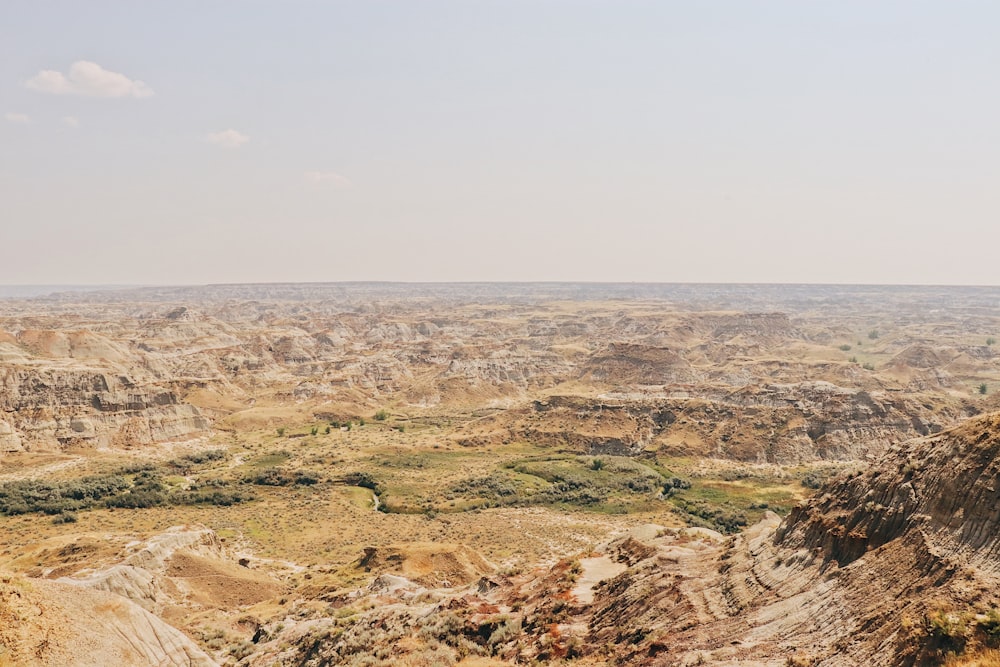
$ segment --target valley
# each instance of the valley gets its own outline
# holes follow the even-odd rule
[[[0,299],[0,665],[110,664],[217,665],[505,665],[543,663],[594,665],[974,665],[997,659],[996,456],[1000,402],[1000,288],[761,285],[338,283],[108,289]]]

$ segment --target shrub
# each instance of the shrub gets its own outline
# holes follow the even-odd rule
[[[986,344],[987,346],[991,346],[995,344],[997,340],[993,337],[988,337],[986,340]]]
[[[299,471],[291,472],[275,467],[270,467],[248,475],[244,480],[250,483],[261,486],[313,485],[319,482],[319,478],[314,473],[307,471]]]
[[[378,421],[384,421],[388,419],[390,415],[388,411],[384,409],[380,409],[374,414],[374,419]]]
[[[846,351],[850,351],[852,348],[852,346],[846,343],[839,346],[839,349],[846,352]]]
[[[283,437],[285,433],[285,427],[280,427],[278,428],[277,429],[277,433],[278,437]]]
[[[591,462],[591,466],[590,466],[592,470],[599,471],[603,469],[604,463],[602,459],[598,458],[594,458]]]
[[[347,485],[368,488],[380,494],[381,485],[372,475],[366,472],[352,472],[343,476],[340,481]]]
[[[873,329],[868,332],[868,338],[873,340],[878,339],[880,335],[877,329]]]
[[[987,384],[982,382],[979,386],[978,390],[979,394],[983,395],[987,394],[988,390]]]

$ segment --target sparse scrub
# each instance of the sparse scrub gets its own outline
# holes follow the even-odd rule
[[[212,480],[202,483],[211,489],[203,491],[195,489],[171,492],[164,483],[161,474],[155,470],[144,469],[133,476],[119,473],[84,477],[74,480],[58,482],[25,481],[13,482],[0,486],[0,514],[10,515],[41,513],[54,516],[57,523],[68,523],[76,520],[75,513],[83,510],[102,507],[128,509],[142,509],[167,505],[182,505],[203,504],[228,505],[252,499],[248,494],[224,489],[229,483],[222,480]]]
[[[316,484],[320,481],[317,475],[309,471],[297,470],[293,472],[275,467],[269,467],[250,474],[244,478],[246,482],[261,486],[289,486],[293,485],[308,486]]]

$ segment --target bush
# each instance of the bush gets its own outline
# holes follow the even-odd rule
[[[388,419],[390,414],[386,409],[381,409],[374,414],[374,419],[378,421],[384,421]]]
[[[873,340],[878,339],[880,335],[877,329],[873,329],[868,332],[868,338]]]
[[[852,348],[852,346],[848,344],[843,344],[839,346],[839,349],[846,352],[846,351],[850,351]]]
[[[252,495],[242,493],[238,491],[231,491],[212,490],[208,491],[195,491],[178,494],[172,500],[174,504],[181,505],[202,505],[229,506],[255,499]]]
[[[988,390],[987,384],[985,383],[981,383],[978,388],[979,394],[983,395],[987,394]]]
[[[370,474],[366,472],[352,472],[343,476],[340,481],[344,484],[352,486],[356,486],[371,489],[377,493],[381,493],[381,484]]]
[[[280,468],[274,467],[270,467],[249,475],[244,480],[250,483],[261,486],[314,485],[320,481],[316,474],[308,471],[300,471],[290,472]]]

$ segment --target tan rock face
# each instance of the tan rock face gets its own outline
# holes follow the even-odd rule
[[[946,653],[991,644],[987,612],[1000,606],[1000,526],[997,511],[1000,482],[1000,416],[990,415],[936,436],[892,448],[873,469],[835,482],[797,509],[779,526],[776,516],[696,559],[668,556],[664,547],[617,578],[598,596],[589,618],[590,640],[620,640],[633,631],[639,639],[633,649],[619,648],[619,655],[631,664],[687,664],[700,658],[712,663],[757,665],[791,653],[806,664],[834,666],[941,664]],[[941,625],[962,617],[962,631],[934,630],[936,618]]]
[[[108,593],[51,581],[0,575],[0,660],[3,664],[30,667],[63,667],[103,665],[155,665],[185,667],[212,667],[217,664],[180,632],[125,598]]]

